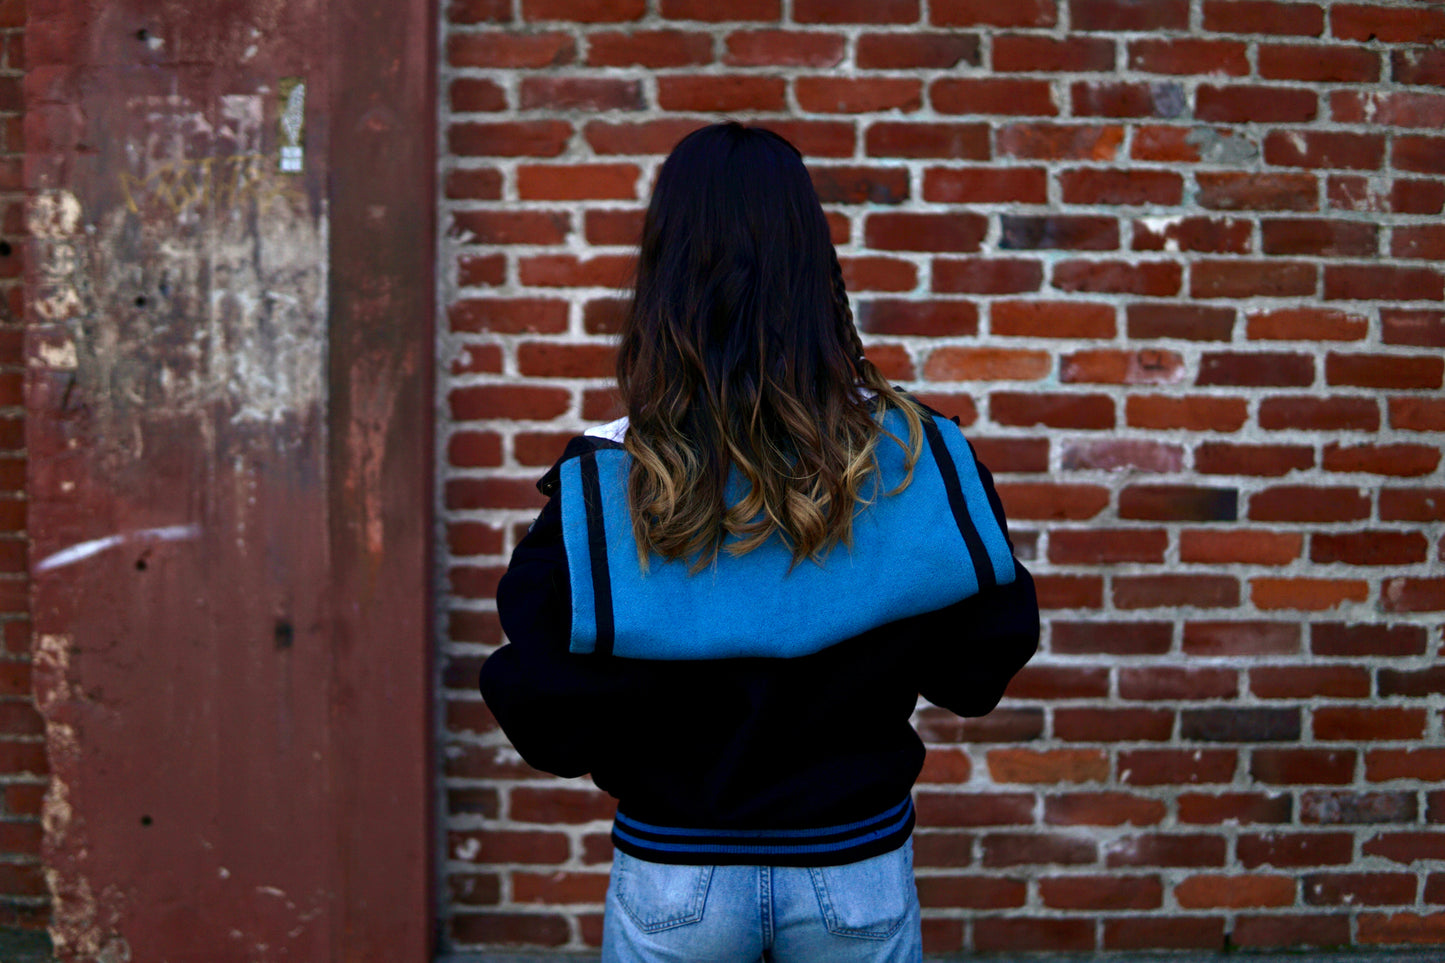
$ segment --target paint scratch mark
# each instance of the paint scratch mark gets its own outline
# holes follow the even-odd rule
[[[200,535],[200,527],[194,524],[165,526],[135,531],[82,542],[48,556],[35,566],[36,572],[44,572],[73,564],[125,543],[140,541],[175,541],[193,539]]]

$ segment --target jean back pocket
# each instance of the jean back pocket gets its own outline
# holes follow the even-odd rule
[[[707,895],[713,870],[713,866],[660,864],[637,859],[619,850],[614,853],[612,884],[616,901],[643,932],[655,932],[701,921],[705,910]]]
[[[881,940],[891,937],[904,922],[917,898],[912,862],[912,846],[906,842],[902,847],[876,857],[844,865],[814,868],[810,870],[825,925],[834,935]]]

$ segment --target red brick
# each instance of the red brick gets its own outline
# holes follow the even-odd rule
[[[1049,542],[1048,559],[1051,563],[1063,565],[1126,563],[1162,563],[1168,543],[1168,536],[1164,530],[1116,529],[1061,529],[1051,532]]]
[[[1278,2],[1271,0],[1204,0],[1204,28],[1211,32],[1249,34],[1284,34],[1306,36],[1321,36],[1324,29],[1324,15],[1321,6],[1312,3]]]
[[[1219,564],[1240,563],[1262,565],[1286,565],[1300,557],[1304,537],[1297,533],[1242,529],[1232,529],[1227,531],[1185,530],[1180,533],[1179,553],[1181,561],[1188,563]]]
[[[1044,800],[1044,822],[1056,825],[1118,826],[1123,825],[1147,826],[1159,823],[1165,817],[1166,807],[1161,800],[1119,792],[1095,792],[1046,796]]]
[[[637,66],[654,68],[687,66],[706,64],[712,60],[713,44],[712,37],[705,33],[674,30],[643,30],[633,32],[611,31],[598,31],[589,33],[587,39],[587,65],[599,67],[618,67]]]
[[[1441,225],[1429,224],[1412,226],[1402,225],[1395,227],[1392,232],[1391,253],[1394,257],[1433,260],[1445,260],[1445,231]]]
[[[1361,354],[1330,352],[1326,358],[1325,372],[1327,384],[1405,390],[1431,390],[1440,388],[1445,377],[1445,359],[1437,357]]]
[[[680,20],[721,21],[757,21],[768,22],[780,20],[781,15],[781,0],[732,0],[726,5],[716,3],[712,0],[660,0],[660,12],[663,18]]]
[[[955,749],[940,749],[935,747],[928,750],[923,767],[918,778],[919,782],[937,784],[941,783],[954,784],[967,782],[971,774],[972,765],[969,758],[963,751]]]
[[[1246,336],[1251,340],[1350,341],[1362,340],[1368,332],[1368,319],[1342,310],[1310,307],[1293,307],[1252,313],[1247,316]]]
[[[1133,220],[1133,249],[1152,251],[1193,251],[1209,253],[1249,253],[1252,249],[1253,223],[1247,220],[1199,217]]]
[[[1362,913],[1358,915],[1358,942],[1362,944],[1407,944],[1416,946],[1445,944],[1445,912],[1426,914],[1402,912],[1391,914],[1378,914]]]
[[[1236,918],[1232,932],[1232,942],[1236,945],[1249,948],[1270,947],[1286,948],[1343,946],[1350,943],[1350,917],[1346,915],[1326,915],[1313,913],[1305,915],[1247,915]]]
[[[905,346],[895,344],[889,345],[873,343],[867,346],[866,357],[880,372],[883,376],[891,381],[910,381],[918,377],[910,356]]]
[[[1029,116],[1054,116],[1059,112],[1053,101],[1051,84],[1042,80],[1003,78],[945,78],[932,83],[929,91],[934,110],[946,114],[1019,114]]]
[[[1047,471],[1049,459],[1049,439],[1009,438],[994,438],[973,436],[970,440],[979,460],[989,466],[996,472],[1024,472],[1041,473]]]
[[[499,554],[503,547],[503,533],[501,529],[481,523],[455,522],[447,525],[447,542],[449,553],[458,556]]]
[[[1349,533],[1314,533],[1311,545],[1311,561],[1325,564],[1335,562],[1356,565],[1401,565],[1426,561],[1428,545],[1424,535],[1418,532],[1399,532],[1386,530]],[[1438,461],[1438,449],[1432,452]]]
[[[505,89],[492,80],[480,78],[458,78],[452,82],[448,89],[449,102],[452,110],[459,113],[504,111],[507,107],[507,98]]]
[[[1445,348],[1445,311],[1436,310],[1382,309],[1381,314],[1383,343],[1428,347]]]
[[[1317,398],[1284,396],[1264,398],[1260,404],[1258,418],[1260,427],[1269,430],[1373,431],[1378,429],[1380,420],[1378,404],[1374,398],[1347,397]]]
[[[517,188],[519,198],[526,200],[632,199],[637,198],[637,183],[641,172],[635,164],[575,164],[571,165],[519,165],[517,169]]]
[[[544,420],[558,417],[566,412],[572,398],[566,389],[524,385],[511,386],[490,385],[455,388],[448,394],[453,419],[459,421],[490,419]]]
[[[1155,666],[1126,668],[1119,669],[1119,697],[1128,700],[1157,700],[1188,701],[1232,699],[1237,695],[1238,680],[1236,670],[1222,668],[1184,668]],[[1228,768],[1233,771],[1232,763]]]
[[[1400,625],[1322,623],[1316,622],[1311,625],[1311,651],[1317,655],[1332,657],[1368,656],[1405,657],[1424,654],[1427,634],[1422,626]]]
[[[1314,91],[1300,88],[1240,85],[1218,86],[1203,84],[1196,89],[1194,116],[1201,121],[1225,123],[1301,123],[1315,120],[1319,111],[1319,97]]]
[[[1116,576],[1113,585],[1113,600],[1116,607],[1123,609],[1151,608],[1176,606],[1210,608],[1225,608],[1237,606],[1240,600],[1238,579],[1227,576],[1182,575],[1161,575],[1157,576]]]
[[[1109,262],[1105,260],[1066,260],[1053,265],[1053,287],[1059,291],[1090,292],[1097,294],[1130,294],[1163,298],[1178,294],[1183,282],[1183,269],[1174,262]]]
[[[1295,881],[1291,876],[1255,875],[1198,875],[1185,878],[1174,887],[1174,895],[1179,905],[1186,908],[1226,908],[1245,909],[1259,907],[1287,906],[1295,904]]]
[[[1389,612],[1431,612],[1445,610],[1445,578],[1397,578],[1386,581],[1382,586],[1381,601],[1383,610]]]
[[[891,292],[912,290],[917,284],[917,269],[912,263],[892,258],[880,257],[839,257],[846,287],[850,292],[871,291],[886,291]]]
[[[459,286],[499,286],[505,283],[506,275],[506,257],[502,254],[491,254],[487,255],[462,255],[457,258],[457,282]],[[500,362],[496,366],[480,370],[501,371]],[[497,345],[486,346],[486,351],[500,351]],[[460,373],[459,369],[453,373]]]
[[[1029,519],[1063,519],[1082,520],[1094,517],[1108,505],[1110,495],[1105,487],[1094,485],[1064,485],[1052,483],[1015,483],[1001,482],[996,486],[1010,518]]]
[[[794,90],[799,105],[804,111],[854,114],[898,109],[907,112],[917,110],[922,106],[922,84],[919,80],[898,78],[800,77],[795,81]]]
[[[1123,139],[1123,127],[1116,125],[1103,125],[1055,124],[1039,122],[1010,124],[999,129],[997,136],[998,152],[1004,156],[1048,160],[1081,160],[1104,161],[1113,160]]]
[[[945,346],[936,349],[930,354],[923,370],[924,377],[933,381],[1037,380],[1048,375],[1052,368],[1052,359],[1046,352],[988,348],[968,348]]]
[[[1172,38],[1168,39],[1145,39],[1129,41],[1128,48],[1128,69],[1152,73],[1180,75],[1214,75],[1247,76],[1249,72],[1247,45],[1241,42],[1210,39]]]
[[[985,26],[1011,28],[1050,27],[1056,25],[1058,0],[1021,0],[1008,4],[999,4],[990,0],[931,0],[929,14],[931,24],[942,26]]]
[[[684,111],[692,110],[721,112],[754,110],[779,111],[785,109],[785,82],[783,78],[735,74],[720,75],[662,75],[657,78],[658,106],[665,110]]]
[[[1361,852],[1366,856],[1381,856],[1392,861],[1406,865],[1427,860],[1438,863],[1445,860],[1445,833],[1408,832],[1404,833],[1380,833],[1365,841]],[[1431,779],[1422,773],[1418,776],[1411,774],[1410,778]],[[1422,750],[1412,754],[1418,756],[1430,750]],[[1445,771],[1445,767],[1437,763],[1436,769]],[[1442,750],[1435,750],[1437,756]]]
[[[1223,919],[1218,917],[1167,916],[1149,914],[1103,920],[1103,947],[1109,950],[1179,949],[1218,949],[1227,945]]]
[[[992,38],[992,69],[996,72],[1085,72],[1106,73],[1113,70],[1115,61],[1114,45],[1111,39],[1073,36],[1062,39],[1030,34],[999,34]]]
[[[1183,194],[1183,180],[1177,173],[1162,171],[1132,170],[1110,170],[1090,168],[1062,171],[1058,177],[1064,202],[1068,204],[1094,205],[1101,204],[1136,206],[1178,204]]]
[[[983,124],[967,124],[919,123],[884,121],[870,125],[865,135],[865,152],[872,157],[906,157],[947,158],[953,160],[986,160],[990,154],[988,126]],[[967,176],[968,172],[945,169],[936,171],[945,185],[952,181],[947,175]],[[966,197],[937,196],[929,200],[962,201],[971,199]],[[1042,182],[1042,171],[1036,173]],[[1003,172],[992,172],[1001,176]]]
[[[1267,219],[1261,221],[1262,248],[1264,253],[1275,255],[1354,256],[1374,256],[1378,251],[1378,226],[1360,222],[1317,219]]]
[[[581,903],[597,904],[604,901],[610,877],[605,873],[590,873],[560,872],[544,874],[521,872],[512,872],[512,902],[524,904],[546,904],[551,905]]]
[[[1222,657],[1297,654],[1300,650],[1301,630],[1299,624],[1291,622],[1240,621],[1185,622],[1182,651],[1188,655]]]
[[[982,865],[991,868],[999,868],[1035,864],[1088,864],[1096,861],[1097,845],[1093,840],[1071,835],[1040,832],[1036,833],[993,833],[985,835],[981,841]]]
[[[1096,576],[1041,575],[1034,580],[1040,608],[1044,610],[1089,608],[1096,609],[1103,607],[1103,578]],[[1009,514],[1027,517],[1026,512],[1014,512],[1010,507]],[[1006,497],[1005,504],[1009,505]]]
[[[1388,182],[1383,193],[1371,179],[1360,176],[1333,175],[1328,178],[1327,191],[1330,206],[1339,209],[1365,211],[1381,211],[1410,214],[1439,214],[1445,207],[1445,183],[1435,180],[1396,178]]]
[[[1226,840],[1216,835],[1149,833],[1151,834],[1116,837],[1105,844],[1106,864],[1111,867],[1147,866],[1203,867],[1224,865]],[[1138,750],[1120,754],[1132,757],[1148,754],[1174,753],[1174,750]],[[1226,755],[1212,752],[1203,755]]]
[[[615,348],[610,345],[566,344],[550,342],[527,342],[518,346],[518,372],[525,377],[554,378],[608,378],[615,372]]]
[[[1331,707],[1323,706],[1313,709],[1314,736],[1317,740],[1338,741],[1351,741],[1417,740],[1423,737],[1426,724],[1426,709],[1393,708]]]
[[[854,61],[859,69],[882,69],[897,70],[920,69],[951,69],[963,64],[977,66],[980,62],[980,44],[977,35],[950,33],[893,33],[864,33],[858,37]],[[995,40],[995,62],[997,59],[997,40]]]
[[[1094,430],[1113,429],[1116,423],[1114,401],[1106,395],[1088,394],[1053,394],[1033,392],[995,392],[990,395],[990,413],[995,424],[1026,427],[1036,425],[1049,427]]]
[[[793,19],[800,23],[916,23],[920,15],[919,0],[794,0]]]
[[[1134,484],[1120,490],[1118,510],[1120,518],[1168,521],[1233,521],[1237,518],[1238,490],[1230,488],[1184,485],[1154,485]]]
[[[1012,748],[990,750],[987,755],[990,778],[997,783],[1060,783],[1099,782],[1107,780],[1109,772],[1108,758],[1102,750],[1078,750],[1074,749],[1038,750]]]
[[[1059,369],[1059,380],[1066,385],[1073,383],[1094,383],[1098,385],[1174,385],[1183,379],[1183,357],[1175,351],[1146,350],[1136,351],[1093,350],[1065,354]]]
[[[505,913],[489,912],[483,913],[464,912],[451,915],[448,932],[450,939],[460,944],[520,944],[550,946],[561,946],[570,940],[570,928],[565,915],[546,913]]]
[[[1193,163],[1202,160],[1201,146],[1204,142],[1192,127],[1178,127],[1142,124],[1137,127],[1132,143],[1130,156],[1137,160],[1179,163]],[[1227,129],[1222,133],[1215,131],[1220,137],[1232,136]]]
[[[1169,338],[1197,341],[1227,341],[1232,339],[1236,314],[1235,309],[1191,304],[1131,304],[1126,308],[1128,336],[1133,339]]]
[[[445,178],[445,194],[450,199],[466,199],[497,200],[501,198],[501,172],[491,168],[468,168],[447,171]]]
[[[1445,86],[1445,48],[1426,48],[1412,45],[1403,49],[1391,51],[1392,68],[1391,75],[1396,84]]]
[[[1377,675],[1380,696],[1392,696],[1399,695],[1418,698],[1434,695],[1445,694],[1445,666],[1434,666],[1425,669],[1415,670],[1378,669]]]
[[[1395,169],[1430,174],[1445,174],[1445,137],[1411,136],[1395,135],[1392,156],[1392,165]]]
[[[1330,13],[1331,34],[1339,40],[1368,41],[1376,40],[1386,43],[1423,44],[1445,40],[1445,12],[1431,7],[1397,7],[1361,4],[1339,4],[1332,7]]]
[[[1120,783],[1127,785],[1190,785],[1204,783],[1228,783],[1233,781],[1237,765],[1237,754],[1231,750],[1204,751],[1174,750],[1134,750],[1120,753],[1119,761]],[[1221,860],[1204,865],[1221,865]]]
[[[1278,868],[1349,864],[1353,859],[1353,837],[1346,833],[1271,833],[1241,835],[1237,841],[1237,857],[1241,866],[1251,869],[1266,865]],[[1307,902],[1309,894],[1306,885]]]
[[[1102,698],[1108,695],[1108,669],[1101,668],[1043,665],[1028,665],[1018,673],[1009,684],[1006,694],[1009,698],[1056,700],[1061,699]]]
[[[1189,8],[1188,0],[1068,0],[1071,14],[1071,27],[1076,30],[1125,31],[1188,30]]]
[[[1120,246],[1118,224],[1113,218],[1081,215],[1026,216],[1005,214],[1000,216],[1001,230],[1000,247],[1004,249],[1044,249],[1115,250]]]
[[[1184,462],[1184,450],[1182,446],[1148,441],[1080,439],[1067,442],[1062,452],[1061,467],[1066,471],[1087,471],[1094,470],[1113,471],[1128,470],[1141,472],[1174,473],[1182,470]]]
[[[1250,777],[1257,782],[1276,785],[1303,784],[1347,784],[1353,781],[1356,755],[1353,751],[1291,748],[1287,749],[1257,748],[1251,754]]]
[[[572,62],[575,57],[575,43],[570,34],[559,32],[521,33],[509,30],[497,30],[478,32],[454,32],[447,36],[447,59],[450,66],[504,69],[557,67]]]
[[[567,304],[563,301],[535,298],[474,298],[460,300],[454,303],[448,312],[450,329],[456,332],[550,333],[558,333],[566,330]]]
[[[822,67],[833,66],[841,62],[845,52],[846,38],[838,34],[776,30],[742,30],[728,34],[724,63],[737,66],[766,66],[770,65]]]
[[[1113,306],[1084,302],[1050,301],[999,301],[992,305],[990,331],[999,336],[1057,338],[1108,338],[1114,336],[1116,329]]]
[[[1200,386],[1307,387],[1315,381],[1314,360],[1311,355],[1282,352],[1206,352],[1201,355],[1195,383]]]
[[[1050,628],[1050,650],[1058,654],[1075,654],[1156,655],[1166,653],[1171,646],[1172,624],[1164,622],[1125,622],[1119,623],[1054,621]]]
[[[1054,737],[1065,742],[1167,741],[1173,736],[1174,712],[1161,709],[1087,709],[1055,708],[1054,713]]]
[[[447,128],[448,152],[460,156],[557,156],[565,150],[572,134],[571,124],[560,120],[454,123]]]
[[[1398,267],[1373,264],[1354,265],[1325,265],[1325,299],[1338,300],[1445,300],[1445,274],[1436,269]]]
[[[1385,139],[1382,135],[1315,131],[1275,131],[1267,135],[1264,142],[1264,155],[1266,163],[1277,166],[1317,168],[1334,168],[1375,170],[1383,166]]]
[[[1023,906],[1027,896],[1027,883],[1022,880],[983,876],[930,876],[918,877],[917,884],[920,902],[926,907],[964,907],[972,909],[998,909]]]
[[[1159,396],[1128,396],[1125,406],[1125,421],[1130,427],[1160,429],[1180,429],[1198,431],[1234,431],[1239,429],[1247,419],[1247,404],[1246,399],[1196,395],[1181,397]]]
[[[820,200],[823,204],[898,204],[909,197],[908,171],[895,168],[855,166],[829,166],[813,165],[809,171]]]
[[[932,290],[939,293],[1014,294],[1040,290],[1043,279],[1043,267],[1041,262],[1029,259],[1009,258],[935,258],[933,262]]]
[[[1234,821],[1241,824],[1262,823],[1287,823],[1291,821],[1292,801],[1288,794],[1274,794],[1237,792],[1212,795],[1184,793],[1178,797],[1178,821],[1187,824],[1217,824]]]
[[[597,154],[667,154],[687,134],[704,125],[701,120],[665,118],[660,120],[637,122],[593,122],[586,125],[583,136]]]
[[[1335,608],[1350,602],[1364,602],[1368,594],[1368,582],[1358,580],[1311,578],[1270,578],[1258,577],[1250,580],[1252,600],[1256,608],[1263,610],[1290,609],[1309,611],[1321,611]]]
[[[913,838],[915,865],[933,867],[956,867],[973,865],[972,850],[974,835],[952,831],[929,831],[916,833]]]
[[[1086,910],[1113,909],[1157,909],[1162,905],[1163,887],[1158,876],[1111,875],[1107,876],[1052,876],[1040,880],[1040,896],[1045,907],[1060,909]]]
[[[1198,260],[1191,266],[1190,295],[1195,298],[1297,297],[1314,295],[1317,283],[1317,268],[1315,264],[1305,261]]]
[[[587,23],[629,21],[642,17],[646,10],[646,0],[522,0],[522,17],[526,21],[552,20]]]
[[[1380,79],[1380,58],[1378,53],[1369,49],[1350,46],[1315,44],[1261,44],[1258,50],[1258,68],[1261,79],[1294,80],[1318,83],[1346,83],[1373,82]],[[1350,120],[1332,109],[1332,119],[1346,123]]]
[[[1312,174],[1232,172],[1200,172],[1195,175],[1199,186],[1198,202],[1201,207],[1224,210],[1277,210],[1310,211],[1318,209],[1318,179]]]
[[[548,77],[522,77],[520,106],[524,109],[557,111],[576,110],[592,112],[614,110],[642,110],[645,104],[640,81],[590,77]]]
[[[971,793],[935,792],[924,789],[917,792],[916,803],[920,825],[925,827],[962,826],[1023,825],[1033,824],[1034,796],[1026,793]]]
[[[972,335],[977,333],[977,309],[971,302],[943,301],[922,302],[909,300],[876,299],[859,303],[855,309],[860,330],[871,333],[889,335],[922,335],[929,336]]]
[[[446,15],[448,22],[455,24],[468,24],[484,22],[510,22],[512,18],[512,0],[452,0],[447,6]]]
[[[1258,666],[1250,669],[1250,691],[1259,698],[1304,698],[1312,696],[1335,698],[1363,698],[1370,694],[1369,673],[1361,667],[1329,665],[1318,666],[1296,665]]]
[[[968,213],[943,214],[905,213],[881,213],[869,215],[864,226],[865,243],[872,249],[882,250],[923,251],[975,251],[979,249],[988,226],[986,216]]]
[[[1047,917],[1011,917],[978,917],[973,924],[973,949],[977,952],[1001,952],[1086,951],[1094,948],[1094,925],[1091,920]]]
[[[1404,490],[1386,488],[1380,492],[1379,518],[1383,521],[1445,521],[1445,489],[1418,489]]]
[[[1344,905],[1348,906],[1413,904],[1416,898],[1417,880],[1415,874],[1397,873],[1314,873],[1302,878],[1305,903],[1311,905]]]
[[[1331,115],[1337,122],[1377,125],[1399,128],[1418,127],[1437,129],[1445,125],[1445,96],[1410,92],[1386,93],[1377,92],[1337,91],[1330,94]]]

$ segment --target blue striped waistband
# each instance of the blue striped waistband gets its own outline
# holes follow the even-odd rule
[[[617,812],[612,833],[615,845],[632,855],[661,862],[727,862],[794,863],[811,861],[820,864],[850,861],[849,854],[883,852],[901,845],[913,827],[914,809],[911,796],[876,816],[848,823],[810,828],[781,830],[761,829],[699,829],[649,824]]]

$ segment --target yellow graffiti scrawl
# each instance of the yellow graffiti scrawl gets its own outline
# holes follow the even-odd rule
[[[297,191],[289,183],[269,175],[269,158],[262,154],[235,155],[171,161],[160,164],[141,177],[122,171],[119,176],[127,207],[133,213],[139,214],[144,207],[158,205],[177,215],[203,207],[213,210],[227,210],[252,201],[262,208],[291,200]]]

